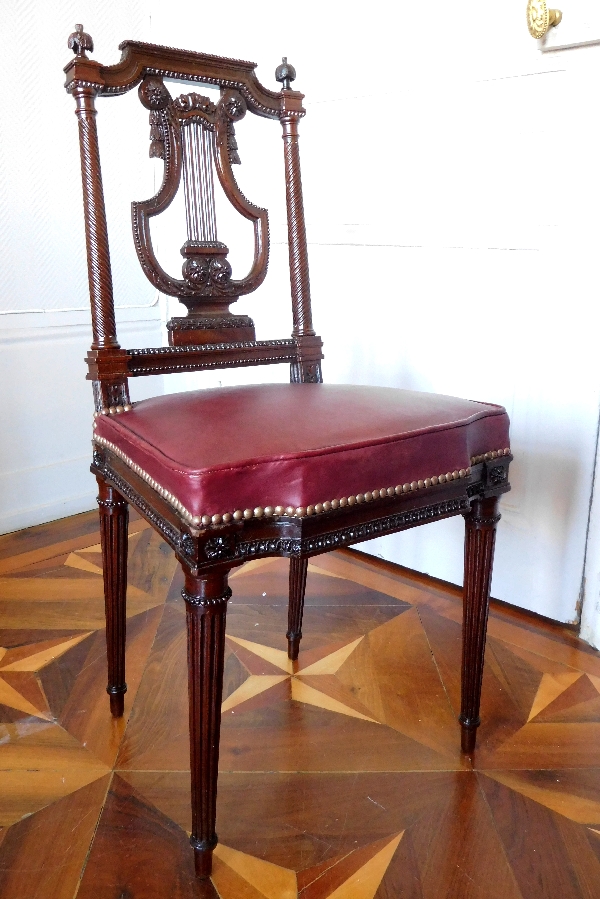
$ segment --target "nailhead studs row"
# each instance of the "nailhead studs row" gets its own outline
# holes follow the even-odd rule
[[[95,411],[93,415],[94,419],[93,428],[95,430],[97,426],[95,420],[100,416],[113,415],[122,413],[130,411],[133,407],[133,405],[128,403],[128,404],[113,406],[104,408],[100,411]]]
[[[94,435],[93,442],[109,449],[131,468],[134,472],[150,485],[157,492],[177,511],[181,514],[184,519],[191,523],[196,520],[192,515],[175,496],[164,488],[144,470],[132,460],[122,451],[116,446],[109,441],[102,437]]]
[[[131,404],[126,404],[124,405],[120,405],[108,407],[103,408],[100,412],[95,412],[93,417],[97,417],[100,415],[108,415],[119,414],[123,412],[128,412],[133,408]]]
[[[486,461],[490,461],[503,456],[507,456],[511,454],[510,448],[506,448],[495,451],[491,451],[481,455],[475,456],[471,458],[471,465],[475,465],[481,462]]]
[[[160,485],[146,472],[117,447],[105,438],[94,436],[94,440],[97,444],[107,447],[153,488],[190,524],[195,527],[215,526],[236,521],[284,516],[302,518],[345,507],[404,494],[466,477],[471,474],[471,468],[457,470],[422,480],[415,481],[394,487],[383,488],[304,507],[280,506],[257,507],[253,509],[237,510],[233,513],[193,516],[176,497]],[[478,464],[475,460],[486,461],[510,454],[510,449],[494,451],[472,458],[472,464]]]

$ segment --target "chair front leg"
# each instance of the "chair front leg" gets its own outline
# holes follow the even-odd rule
[[[307,574],[308,558],[304,557],[290,557],[289,582],[288,631],[286,635],[288,640],[288,656],[290,660],[297,660],[299,652],[299,647],[302,634],[302,621]]]
[[[219,750],[227,604],[232,592],[227,584],[228,569],[196,578],[184,570],[185,585],[182,595],[186,604],[188,649],[189,718],[191,777],[192,830],[190,840],[195,852],[195,869],[198,877],[207,878],[212,872],[212,854],[218,840],[215,830]]]
[[[108,680],[107,691],[110,697],[110,709],[114,717],[122,717],[124,710],[124,695],[127,690],[125,679],[126,609],[128,532],[128,503],[116,490],[105,483],[101,478],[97,478],[99,487],[99,494],[98,498],[103,569],[106,623],[106,633],[108,668]]]
[[[479,714],[491,583],[496,529],[499,520],[497,496],[484,499],[477,499],[472,502],[470,512],[465,515],[465,563],[463,597],[462,665],[462,688],[460,722],[462,730],[461,737],[462,752],[471,754],[475,748],[477,728],[480,722]]]

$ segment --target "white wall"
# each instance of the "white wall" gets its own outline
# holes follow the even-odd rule
[[[256,59],[260,78],[270,85],[279,50],[298,68],[297,87],[307,94],[308,117],[302,124],[302,151],[315,323],[325,339],[324,378],[433,390],[506,404],[513,422],[513,492],[503,500],[493,592],[502,599],[564,621],[575,621],[580,596],[600,396],[600,380],[595,351],[598,229],[593,214],[599,199],[596,126],[593,117],[599,46],[543,54],[527,32],[522,0],[496,7],[471,0],[449,9],[446,3],[406,5],[375,3],[368,11],[340,3],[304,3],[301,18],[275,3],[264,3],[258,28],[253,10],[240,2],[229,5],[237,28],[211,33],[211,51]],[[454,520],[364,544],[364,549],[457,583],[462,579],[462,521]],[[181,3],[182,17],[157,8],[152,19],[152,40],[188,46],[197,32],[201,46],[203,12],[192,4]],[[283,232],[283,213],[271,217],[276,241]],[[268,310],[278,309],[279,295],[267,287]],[[262,203],[258,189],[267,190],[261,178],[247,195]]]
[[[0,223],[0,376],[3,387],[0,408],[0,533],[90,509],[95,505],[96,484],[89,471],[92,404],[91,386],[86,382],[84,358],[91,342],[77,131],[73,99],[64,92],[62,68],[73,54],[67,49],[67,37],[81,19],[93,34],[99,59],[118,61],[118,45],[126,34],[147,38],[150,17],[140,0],[123,5],[114,0],[103,4],[65,0],[48,4],[4,0],[0,61],[3,85],[0,115],[0,188],[3,208]],[[117,137],[124,118],[118,113],[114,120],[100,120],[109,213],[113,213],[110,233],[119,336],[126,347],[161,342],[159,299],[130,253],[129,191],[144,197],[154,192],[151,171],[147,182],[140,167],[119,166]],[[145,395],[158,385],[133,382],[133,395]],[[147,119],[142,110],[140,125],[147,140]]]
[[[589,115],[598,56],[595,48],[584,66],[575,60],[515,59],[506,76],[472,81],[453,78],[375,99],[374,120],[380,120],[393,99],[400,116],[387,132],[393,183],[388,191],[389,207],[371,197],[351,210],[352,197],[342,195],[332,168],[318,199],[329,209],[343,207],[345,222],[320,224],[311,253],[316,318],[327,340],[326,377],[431,390],[503,403],[511,415],[515,461],[511,475],[514,491],[503,500],[493,592],[496,596],[564,621],[575,620],[581,582],[600,390],[596,351],[597,227],[593,214],[598,202],[597,130]],[[454,520],[430,528],[384,538],[363,548],[451,581],[461,582],[462,521]],[[321,142],[356,101],[322,103],[305,127],[306,141]],[[351,180],[368,145],[356,140],[335,165],[336,174]],[[384,174],[379,170],[360,180],[385,197]],[[337,292],[342,304],[331,303],[333,271],[342,273]],[[550,65],[567,67],[565,71],[543,72]]]
[[[325,340],[324,378],[433,390],[506,404],[513,422],[513,491],[503,502],[493,593],[502,599],[564,621],[574,620],[581,582],[600,395],[600,378],[595,359],[598,174],[594,117],[599,47],[542,54],[527,32],[522,0],[510,0],[501,8],[470,0],[450,8],[440,1],[409,7],[382,1],[366,7],[310,1],[295,9],[267,0],[257,9],[240,0],[228,2],[226,14],[183,0],[168,5],[132,3],[125,8],[64,1],[27,16],[15,1],[1,42],[9,48],[5,84],[18,78],[22,33],[41,49],[45,81],[58,74],[46,98],[44,155],[22,149],[34,145],[25,122],[11,134],[4,176],[9,194],[11,272],[29,274],[32,258],[42,258],[31,278],[6,280],[2,302],[20,315],[30,308],[83,308],[85,284],[75,121],[71,101],[60,89],[60,68],[70,57],[63,45],[76,20],[83,22],[96,41],[96,59],[116,61],[119,40],[133,37],[257,61],[262,82],[275,88],[273,70],[284,54],[298,69],[297,88],[305,92],[308,115],[300,127],[315,323]],[[260,338],[287,335],[292,327],[285,259],[281,145],[277,125],[248,118],[237,129],[242,155],[239,182],[250,199],[270,208],[273,243],[271,272],[254,305],[240,300],[239,310],[252,312]],[[91,404],[74,348],[84,329],[63,334],[74,350],[65,381],[72,400],[61,413],[62,438],[31,462],[19,464],[18,495],[29,496],[30,519],[14,510],[6,512],[4,529],[72,511],[69,505],[58,511],[61,496],[85,497],[87,488],[70,474],[71,491],[44,492],[43,457],[80,466],[89,439],[76,423],[88,417]],[[118,290],[119,316],[131,319],[131,344],[169,317],[133,264],[127,222],[129,200],[152,194],[153,167],[126,168],[108,207],[122,218],[111,236]],[[457,583],[462,577],[462,522],[453,521],[368,543],[364,549]],[[31,400],[43,370],[38,363],[15,392],[19,433],[29,433]],[[117,145],[104,104],[134,104],[134,94],[122,101],[99,101],[101,137],[109,154]],[[174,259],[181,242],[173,226],[156,232],[162,259]],[[169,379],[166,390],[232,380],[233,373]],[[240,269],[248,251],[243,232],[233,242],[222,232]],[[136,110],[134,130],[139,147],[147,143],[146,113]],[[257,128],[273,140],[258,156],[248,141]],[[287,371],[242,371],[242,378],[287,377]],[[51,173],[52,188],[24,188],[32,172],[37,186]],[[13,348],[10,369],[23,368],[24,352]],[[38,478],[43,501],[37,508],[31,486]],[[24,91],[4,90],[15,106]],[[0,457],[0,478],[12,463]]]

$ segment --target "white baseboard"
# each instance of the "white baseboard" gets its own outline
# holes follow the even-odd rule
[[[97,491],[93,490],[80,496],[69,497],[54,501],[46,505],[36,505],[30,508],[18,510],[0,518],[0,534],[6,534],[74,515],[93,510],[97,507],[95,498]]]

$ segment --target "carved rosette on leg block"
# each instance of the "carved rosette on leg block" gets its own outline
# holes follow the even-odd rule
[[[110,697],[110,709],[114,717],[122,717],[124,710],[124,695],[127,690],[125,679],[126,607],[128,532],[128,503],[117,491],[98,477],[99,493],[98,499],[103,566],[106,624],[106,634],[108,669],[108,678],[107,691]]]
[[[297,660],[299,652],[299,647],[302,636],[302,622],[308,563],[308,558],[290,557],[289,582],[288,631],[286,635],[288,642],[288,656],[290,660]]]
[[[460,722],[462,730],[461,738],[462,752],[471,753],[475,750],[477,728],[480,722],[479,713],[492,573],[496,528],[499,519],[497,497],[476,500],[472,503],[470,512],[465,515],[465,560],[463,604],[462,687]]]
[[[212,869],[212,854],[218,840],[215,830],[219,749],[227,603],[232,593],[227,584],[227,570],[198,577],[186,573],[184,589],[181,594],[186,603],[188,644],[189,708],[192,820],[191,844],[195,851],[195,867],[197,876],[203,878],[210,876]]]

